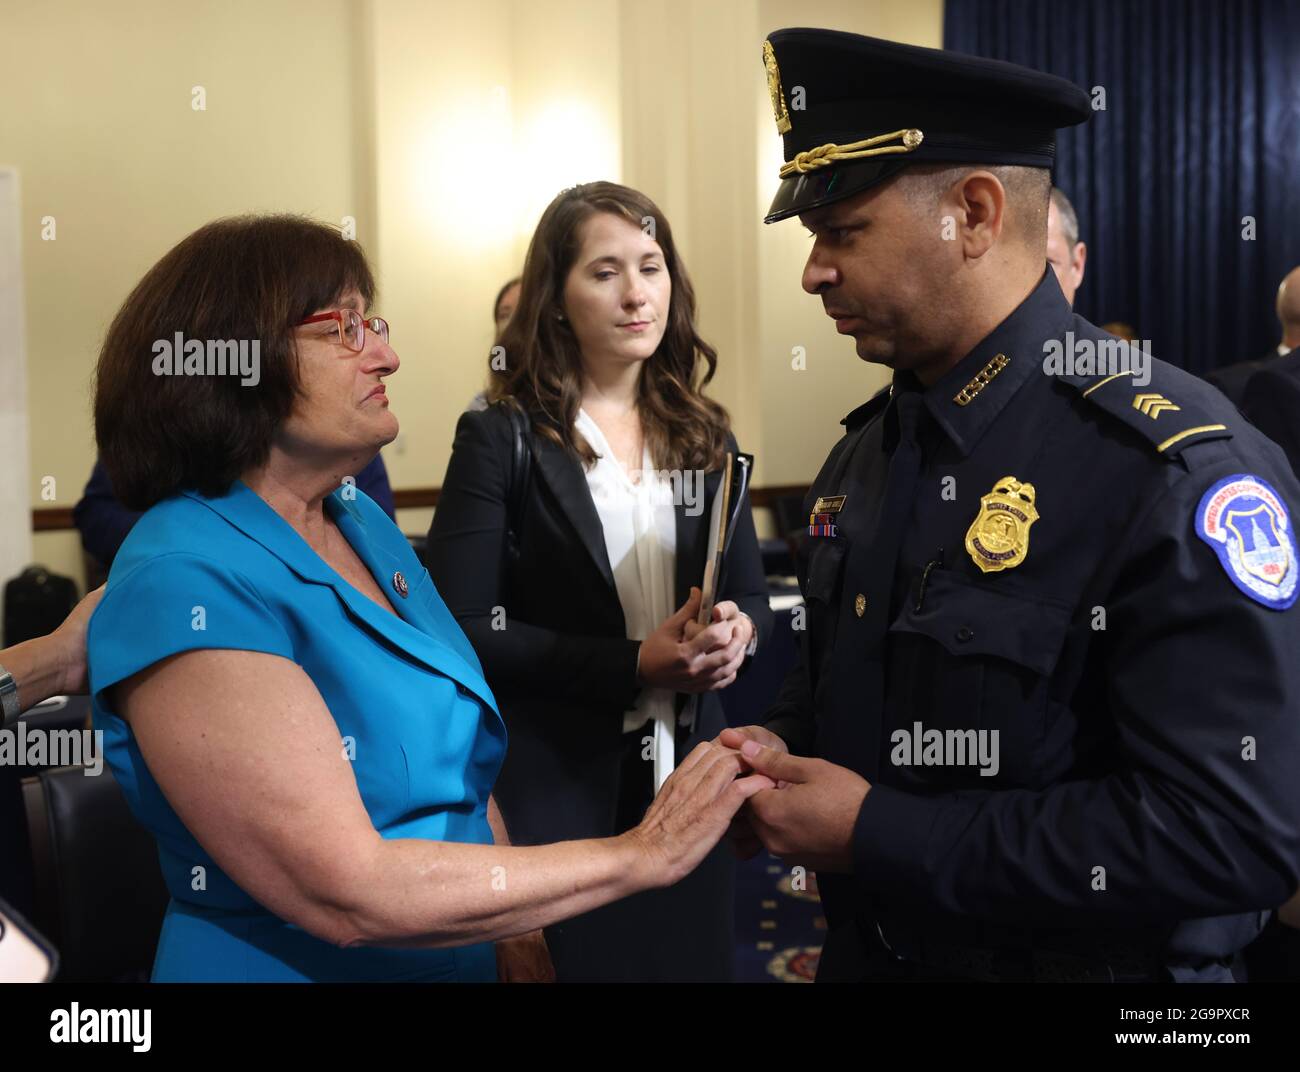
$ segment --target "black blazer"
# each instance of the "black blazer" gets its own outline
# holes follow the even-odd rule
[[[1277,352],[1275,348],[1259,359],[1243,361],[1213,370],[1203,377],[1215,386],[1233,402],[1239,410],[1243,408],[1243,402],[1248,382],[1252,379],[1257,372],[1267,367],[1277,359]]]
[[[1286,354],[1269,362],[1250,378],[1245,388],[1240,406],[1242,412],[1261,432],[1281,446],[1296,473],[1300,477],[1300,348],[1295,348]]]
[[[504,561],[514,433],[504,405],[462,414],[427,544],[428,565],[440,593],[476,649],[507,725],[510,744],[494,793],[515,844],[613,835],[623,746],[623,713],[635,705],[638,641],[628,639],[601,526],[580,460],[534,431],[529,437],[533,458],[529,488],[518,523],[520,556],[513,565]],[[774,626],[751,511],[745,503],[736,526],[720,598],[733,600],[755,622],[760,648]],[[721,473],[707,473],[701,511],[692,517],[680,503],[676,509],[676,609],[701,582],[708,543],[708,516]],[[702,740],[713,739],[726,725],[718,693],[703,693],[692,732],[678,732],[678,759]]]

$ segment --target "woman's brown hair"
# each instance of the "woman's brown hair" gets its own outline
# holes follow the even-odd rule
[[[334,228],[296,215],[227,217],[204,226],[177,244],[137,284],[112,322],[99,357],[93,388],[96,442],[117,499],[138,511],[186,488],[211,496],[225,493],[240,475],[266,462],[275,435],[302,390],[294,338],[295,324],[318,310],[336,305],[349,290],[358,290],[368,307],[376,288],[362,249]],[[171,343],[179,332],[184,340],[258,342],[259,364],[256,382],[245,385],[238,375],[158,375],[154,370],[157,343]]]
[[[639,191],[610,182],[594,182],[566,189],[546,208],[530,243],[523,270],[519,303],[496,345],[504,349],[507,369],[489,382],[489,401],[510,399],[533,417],[535,430],[577,454],[588,467],[596,461],[596,453],[572,428],[581,404],[582,363],[579,345],[567,321],[558,320],[566,279],[579,253],[582,223],[599,212],[611,213],[641,228],[653,224],[652,235],[662,249],[672,285],[667,327],[655,353],[646,361],[640,380],[639,411],[649,451],[657,467],[676,470],[713,469],[722,464],[730,421],[724,408],[701,393],[716,369],[716,352],[696,332],[694,290],[676,251],[668,221],[653,202]]]

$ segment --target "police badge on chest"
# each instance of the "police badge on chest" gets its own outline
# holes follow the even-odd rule
[[[1021,482],[1012,475],[998,480],[991,492],[981,498],[981,509],[966,534],[965,546],[972,559],[982,572],[987,573],[1014,568],[1024,560],[1028,551],[1029,529],[1039,516],[1035,506],[1036,493],[1032,484]]]

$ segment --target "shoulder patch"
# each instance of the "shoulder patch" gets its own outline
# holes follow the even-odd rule
[[[1195,531],[1215,552],[1229,577],[1240,590],[1258,603],[1275,610],[1286,610],[1297,601],[1298,552],[1294,530],[1286,507],[1273,487],[1259,477],[1248,474],[1237,474],[1217,481],[1202,497],[1196,511]]]
[[[1150,383],[1140,386],[1133,383],[1134,371],[1128,370],[1106,375],[1060,375],[1056,378],[1069,384],[1091,403],[1136,431],[1150,442],[1158,454],[1172,458],[1191,445],[1213,439],[1231,438],[1233,434],[1222,407],[1206,405],[1198,388],[1188,389],[1187,377],[1164,390]],[[1217,390],[1206,387],[1217,396]]]

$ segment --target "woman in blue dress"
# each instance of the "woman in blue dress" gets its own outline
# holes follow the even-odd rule
[[[385,321],[371,314],[374,280],[358,246],[327,227],[294,216],[218,220],[182,240],[135,288],[109,329],[96,372],[95,425],[100,454],[120,500],[146,512],[122,546],[89,629],[89,688],[109,763],[135,813],[155,836],[171,897],[154,965],[155,981],[328,981],[546,979],[551,971],[540,928],[623,897],[681,880],[712,850],[745,798],[773,783],[746,771],[734,750],[702,743],[669,780],[641,824],[619,837],[512,848],[491,794],[507,738],[479,660],[399,529],[350,479],[398,434],[383,383],[399,367]]]

